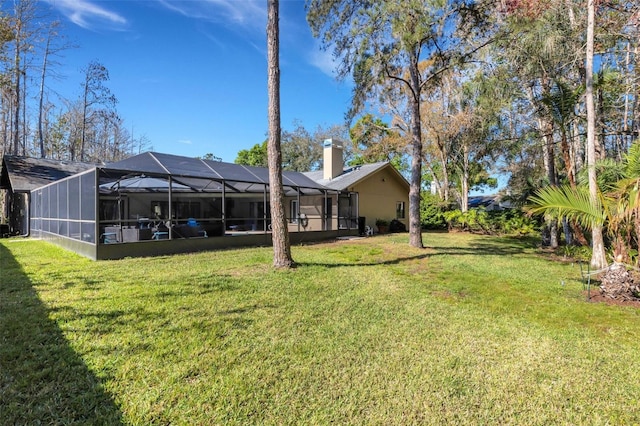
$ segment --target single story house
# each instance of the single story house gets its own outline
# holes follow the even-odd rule
[[[324,165],[323,170],[304,173],[312,180],[330,189],[341,192],[358,193],[358,209],[359,215],[364,221],[364,225],[374,229],[377,220],[383,220],[389,222],[394,219],[404,224],[408,230],[409,182],[388,162],[380,162],[343,168],[343,154],[341,145],[331,140],[326,140],[324,144]]]
[[[509,201],[500,195],[488,195],[486,196],[480,195],[476,196],[470,196],[468,199],[468,208],[483,208],[488,211],[502,211],[513,207],[510,201]]]
[[[236,246],[271,245],[268,169],[153,152],[147,152],[107,165],[65,164],[65,172],[37,183],[33,175],[38,173],[40,160],[4,156],[0,188],[13,193],[8,198],[21,206],[19,215],[23,234],[45,239],[92,259],[115,259],[130,256],[145,256],[205,250]],[[360,189],[378,201],[364,202],[366,207],[382,202],[375,190],[376,185],[386,198],[408,203],[408,185],[403,187],[401,177],[390,165],[379,164],[374,167],[360,166],[372,176],[366,186],[367,177],[346,169],[339,175],[359,177],[344,187],[326,185],[307,174],[286,171],[282,174],[286,200],[286,214],[292,243],[361,234],[363,223],[359,208],[361,197],[354,189]],[[336,155],[330,163],[326,154],[341,154],[341,148],[331,142],[325,148],[325,165],[334,170],[343,160]],[[390,195],[386,192],[385,181],[405,194]],[[371,220],[395,213],[392,209],[377,214],[371,213]],[[14,185],[24,178],[34,184],[28,191],[24,185]],[[22,161],[34,167],[15,168]],[[348,180],[335,175],[330,181]]]

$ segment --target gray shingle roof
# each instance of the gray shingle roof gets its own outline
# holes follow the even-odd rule
[[[2,162],[2,168],[0,178],[0,188],[5,189],[11,188],[14,192],[27,192],[53,182],[82,172],[90,169],[96,166],[95,164],[46,159],[24,157],[5,155]]]
[[[344,191],[358,183],[371,175],[388,166],[392,167],[389,162],[379,162],[377,163],[367,164],[345,168],[340,175],[332,179],[323,179],[323,170],[303,173],[308,177],[322,185],[333,190]]]

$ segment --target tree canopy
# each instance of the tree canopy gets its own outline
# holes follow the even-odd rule
[[[263,143],[259,144],[255,144],[252,148],[248,149],[244,149],[239,151],[236,158],[234,162],[238,164],[261,167],[268,167],[267,143],[266,139]]]
[[[499,174],[507,184],[501,191],[517,205],[523,205],[542,188],[559,187],[569,193],[580,193],[584,175],[591,188],[590,202],[596,206],[598,193],[609,193],[621,179],[604,171],[605,161],[621,166],[637,142],[640,129],[640,4],[622,0],[506,0],[502,1],[440,0],[307,0],[307,21],[323,47],[334,54],[338,77],[350,81],[353,91],[346,123],[330,123],[314,129],[295,121],[291,129],[279,130],[283,170],[313,171],[321,167],[322,140],[332,136],[345,142],[346,160],[352,164],[390,159],[409,179],[411,187],[409,213],[410,244],[422,247],[420,210],[421,194],[430,183],[439,198],[465,209],[467,195],[475,188],[492,184]],[[0,152],[68,160],[113,161],[150,147],[144,135],[136,138],[125,128],[117,107],[117,94],[110,91],[108,69],[98,60],[86,64],[76,95],[56,103],[51,83],[61,68],[54,55],[71,47],[59,22],[34,14],[34,0],[23,0],[5,4],[0,16]],[[572,217],[565,221],[549,218],[544,226],[553,247],[559,245],[561,229],[568,244],[586,228],[585,242],[598,241],[597,230]],[[268,166],[267,141],[240,151],[235,162],[257,166]],[[628,235],[631,243],[639,239],[635,226]]]
[[[487,43],[487,34],[491,32],[492,26],[488,25],[492,2],[452,1],[386,1],[372,2],[361,0],[347,0],[339,1],[313,0],[308,3],[308,20],[315,35],[319,37],[324,47],[332,50],[338,61],[337,74],[342,78],[351,77],[354,83],[352,106],[349,116],[353,117],[367,107],[369,103],[376,100],[381,103],[392,102],[401,115],[407,117],[405,132],[409,142],[411,162],[410,173],[409,216],[410,246],[423,247],[420,220],[420,205],[422,185],[423,145],[423,130],[421,120],[421,102],[423,95],[436,87],[442,73],[468,61]]]

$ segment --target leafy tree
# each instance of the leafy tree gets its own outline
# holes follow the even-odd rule
[[[577,64],[583,63],[580,57],[582,43],[576,22],[574,3],[563,0],[551,0],[543,2],[517,1],[512,2],[506,13],[507,17],[506,21],[512,35],[497,46],[496,53],[504,65],[509,68],[509,75],[518,82],[521,89],[516,95],[524,105],[520,117],[522,121],[520,125],[524,132],[534,131],[537,137],[522,139],[538,144],[544,167],[547,185],[557,185],[559,181],[557,150],[558,118],[562,116],[561,121],[568,124],[570,115],[568,110],[574,107],[570,101],[576,98],[565,96],[571,92],[565,91],[563,97],[554,97],[562,101],[554,103],[561,108],[550,107],[549,100],[554,87],[573,87],[579,85],[579,76],[584,73]],[[557,223],[550,221],[547,225],[551,247],[558,247]]]
[[[423,247],[420,223],[420,207],[422,176],[422,135],[420,101],[423,94],[437,83],[440,74],[445,70],[465,61],[486,42],[483,32],[491,27],[479,24],[488,22],[486,14],[490,12],[485,2],[449,1],[385,1],[373,2],[362,0],[311,0],[308,4],[308,19],[315,36],[321,36],[324,48],[333,47],[335,56],[339,59],[338,75],[342,78],[351,75],[355,82],[350,117],[362,110],[371,99],[388,89],[405,94],[406,110],[410,119],[410,141],[411,170],[409,204],[409,222],[410,246]]]
[[[442,73],[439,87],[429,92],[423,101],[422,122],[427,130],[424,135],[424,155],[426,167],[441,199],[448,203],[451,193],[455,193],[461,210],[466,213],[468,202],[468,195],[471,190],[483,187],[496,187],[497,180],[489,176],[489,169],[497,157],[497,144],[494,140],[499,133],[501,122],[499,118],[502,110],[503,103],[499,85],[494,87],[492,80],[486,76],[481,68],[468,66],[464,69]]]
[[[560,145],[565,171],[565,177],[571,187],[576,188],[576,180],[575,176],[576,172],[574,156],[569,145],[568,136],[572,124],[576,116],[576,106],[583,91],[581,86],[574,89],[570,88],[568,84],[561,80],[554,80],[552,87],[550,87],[548,92],[542,94],[541,99],[541,103],[546,111],[547,116],[551,118],[560,136]],[[577,223],[571,222],[573,228],[573,232],[580,244],[587,245],[588,243],[581,229]],[[571,243],[571,233],[565,232],[567,244]]]
[[[49,144],[48,149],[50,158],[57,159],[65,159],[67,150],[66,147],[66,141],[68,140],[70,131],[69,118],[68,114],[62,114],[58,116],[56,121],[51,125],[48,133],[49,137]]]
[[[401,137],[399,133],[391,129],[390,126],[381,119],[370,114],[365,114],[352,126],[349,133],[355,155],[350,164],[361,164],[377,162],[388,161],[399,166],[400,171],[403,167],[403,157],[406,150],[406,140]]]
[[[560,135],[561,143],[561,148],[565,169],[565,176],[570,186],[575,187],[575,173],[568,140],[568,133],[570,129],[572,121],[575,117],[575,113],[576,105],[582,93],[581,87],[573,89],[569,87],[568,83],[560,80],[554,80],[546,92],[542,93],[540,98],[541,108],[541,112],[551,119]]]
[[[287,170],[304,172],[318,169],[321,163],[322,157],[322,151],[321,140],[316,139],[301,123],[296,121],[294,122],[295,128],[293,131],[283,131],[282,136],[282,147],[283,169]]]
[[[295,127],[293,131],[283,131],[282,136],[282,145],[283,169],[303,172],[317,170],[322,167],[323,151],[322,142],[328,138],[343,141],[343,154],[348,161],[351,156],[351,149],[345,135],[346,133],[345,126],[341,125],[326,126],[320,125],[313,131],[307,130],[302,123],[296,120],[294,124]]]
[[[234,161],[235,163],[240,164],[259,167],[268,167],[268,160],[267,145],[268,141],[266,139],[263,143],[259,144],[255,144],[252,148],[239,151],[235,160]]]
[[[322,143],[325,139],[333,138],[344,141],[344,127],[339,125],[327,127],[319,126],[313,133],[308,130],[298,121],[294,121],[295,129],[291,131],[283,130],[281,134],[281,144],[282,166],[283,170],[303,172],[317,170],[322,166]],[[256,144],[252,148],[239,151],[234,163],[262,167],[268,167],[268,153],[267,147],[268,139],[261,144]],[[345,153],[348,159],[350,155],[349,145],[345,144]]]

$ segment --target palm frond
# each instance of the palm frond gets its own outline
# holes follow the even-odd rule
[[[625,157],[625,175],[629,178],[640,178],[640,142],[634,142],[630,147],[628,152]]]
[[[548,187],[540,189],[529,200],[531,204],[527,207],[527,211],[532,214],[546,214],[560,219],[565,218],[570,220],[574,220],[584,227],[591,228],[595,225],[603,225],[607,216],[603,204],[604,198],[600,197],[593,203],[587,190],[580,187],[576,189],[566,186],[562,187]]]
[[[625,201],[626,205],[626,209],[623,213],[626,219],[629,220],[640,211],[640,175],[639,177],[622,179],[618,181],[615,190],[610,194],[614,197]]]

